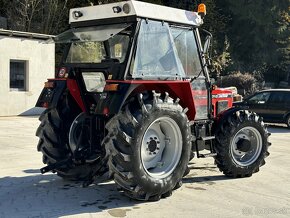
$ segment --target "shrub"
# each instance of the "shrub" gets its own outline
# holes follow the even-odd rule
[[[220,87],[226,87],[235,86],[238,90],[239,94],[241,94],[247,96],[253,93],[262,88],[262,84],[261,82],[262,78],[258,75],[253,76],[255,75],[248,73],[242,73],[238,71],[237,72],[233,72],[225,76],[218,77],[217,84]]]

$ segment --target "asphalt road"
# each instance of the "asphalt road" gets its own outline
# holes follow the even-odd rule
[[[37,139],[34,134],[39,123],[36,117],[1,117],[0,122],[0,218],[21,217],[138,217],[163,218],[211,217],[290,217],[290,130],[280,126],[271,126],[268,131],[272,132],[270,139],[273,145],[269,148],[271,155],[267,158],[266,163],[258,173],[249,178],[237,179],[229,179],[221,174],[213,163],[213,159],[195,159],[190,164],[191,172],[183,181],[183,186],[174,192],[171,197],[155,202],[142,202],[131,200],[119,193],[113,182],[106,182],[105,178],[100,178],[92,185],[83,189],[79,183],[65,181],[55,175],[50,173],[43,175],[39,174],[39,168],[43,167],[40,153],[36,151]]]

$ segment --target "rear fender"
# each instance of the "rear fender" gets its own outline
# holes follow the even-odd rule
[[[80,90],[78,86],[76,81],[71,79],[48,79],[48,83],[54,84],[52,86],[48,87],[44,87],[40,95],[36,104],[36,107],[41,107],[50,108],[57,107],[58,104],[65,91],[68,89],[71,95],[83,112],[85,109],[84,103],[81,97]]]
[[[66,84],[66,80],[62,80],[56,79],[58,80],[52,79],[48,79],[48,84],[49,82],[50,86],[45,86],[42,91],[39,97],[35,106],[38,107],[46,107],[44,108],[56,107],[63,93],[66,89],[67,85]]]
[[[188,108],[187,115],[190,120],[194,120],[196,114],[191,85],[189,81],[139,81],[136,80],[132,81],[108,81],[111,83],[118,83],[123,89],[123,94],[118,93],[112,94],[107,97],[106,101],[100,101],[98,104],[98,112],[102,114],[102,112],[106,106],[111,105],[115,107],[109,107],[110,112],[118,113],[126,101],[132,97],[140,93],[147,91],[152,91],[154,90],[159,93],[163,93],[168,92],[170,97],[174,99],[180,98],[179,104],[184,108]],[[109,100],[115,99],[115,103],[108,104]]]
[[[187,115],[190,120],[194,120],[196,113],[190,81],[136,81],[138,80],[130,81],[118,81],[108,80],[107,84],[113,83],[114,84],[118,84],[120,89],[115,92],[106,92],[99,94],[101,96],[98,101],[95,110],[95,114],[110,115],[118,114],[122,107],[129,98],[143,92],[147,91],[151,91],[155,90],[156,92],[163,93],[168,92],[170,97],[174,99],[180,98],[179,104],[184,108],[188,108]],[[55,83],[52,90],[52,94],[47,99],[46,97],[48,89],[44,88],[37,102],[36,106],[40,107],[44,107],[44,104],[48,103],[48,107],[56,107],[64,91],[68,89],[70,93],[82,111],[86,111],[86,108],[81,96],[80,88],[75,80],[69,79],[62,80],[56,79],[50,79],[47,81]]]

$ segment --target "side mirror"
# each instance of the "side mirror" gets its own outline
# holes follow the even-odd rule
[[[202,50],[203,48],[203,54],[206,54],[210,56],[209,51],[209,49],[211,45],[212,38],[212,34],[208,31],[204,29],[198,29],[201,31],[201,35],[204,40],[202,40],[204,43]]]
[[[203,49],[203,53],[205,54],[209,54],[208,53],[211,43],[211,37],[212,39],[211,35],[207,35],[206,38]]]

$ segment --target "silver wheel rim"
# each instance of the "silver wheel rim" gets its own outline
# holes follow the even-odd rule
[[[177,123],[172,118],[168,117],[161,117],[152,122],[151,124],[146,130],[144,135],[142,139],[141,156],[142,165],[145,170],[151,177],[161,179],[166,177],[170,175],[175,169],[179,161],[181,156],[183,140],[181,131]]]
[[[238,165],[243,166],[248,166],[254,163],[259,157],[261,153],[262,149],[262,137],[260,133],[256,128],[252,127],[244,127],[237,132],[233,138],[231,144],[231,149],[230,149],[233,159]],[[250,148],[246,151],[242,151],[242,150],[238,148],[238,145],[240,140],[246,140],[249,142]]]

